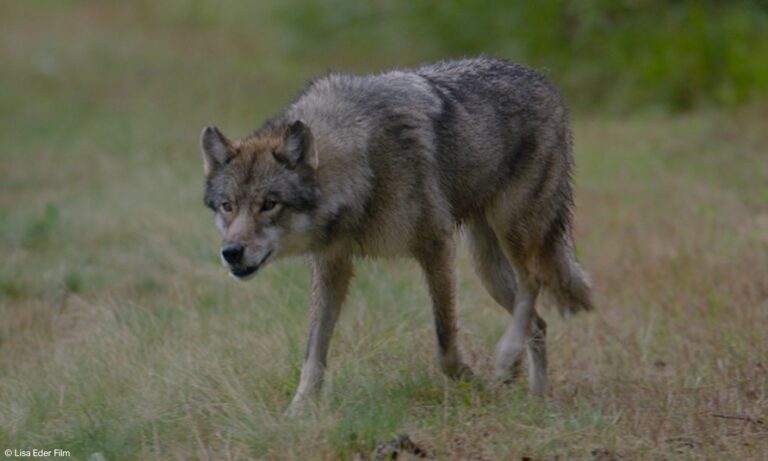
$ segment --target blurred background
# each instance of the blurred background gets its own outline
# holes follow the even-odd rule
[[[326,62],[336,62],[340,48],[354,57],[353,61],[371,68],[370,58],[397,63],[486,54],[506,57],[542,70],[561,87],[576,108],[588,110],[614,109],[629,112],[645,109],[683,111],[709,104],[735,105],[766,92],[768,88],[768,65],[763,58],[768,52],[766,41],[768,3],[757,1],[700,1],[654,0],[586,1],[550,0],[541,2],[455,1],[382,1],[361,3],[341,0],[333,1],[286,2],[280,5],[276,20],[284,25],[280,41],[303,57],[320,54]]]
[[[746,459],[766,452],[768,314],[768,3],[761,0],[552,0],[536,1],[393,0],[129,1],[28,0],[2,3],[0,34],[0,448],[67,448],[75,458],[112,459],[365,459],[378,442],[406,432],[428,452],[447,459],[577,458],[616,455],[631,459],[681,457]],[[318,413],[300,423],[280,419],[297,382],[305,338],[308,269],[302,261],[280,261],[246,286],[230,280],[218,261],[218,237],[202,201],[202,172],[198,138],[202,126],[214,124],[232,138],[243,136],[290,101],[306,81],[332,70],[362,74],[479,54],[508,58],[541,71],[563,91],[572,113],[575,135],[578,252],[595,281],[599,312],[563,322],[549,311],[553,392],[547,402],[532,402],[523,389],[478,388],[444,381],[434,365],[430,309],[418,269],[409,262],[362,262],[333,346],[329,378]],[[491,353],[504,325],[504,314],[481,289],[463,249],[458,259],[463,345],[482,376],[490,376]]]

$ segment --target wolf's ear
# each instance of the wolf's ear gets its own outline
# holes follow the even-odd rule
[[[201,136],[201,146],[203,154],[204,166],[204,171],[206,176],[210,176],[217,168],[226,163],[231,155],[230,150],[230,142],[215,126],[208,126],[203,129]]]
[[[282,151],[274,151],[273,154],[276,159],[290,169],[294,169],[300,164],[307,164],[311,169],[316,169],[318,165],[318,159],[313,136],[309,127],[302,120],[297,120],[289,125],[284,135]]]

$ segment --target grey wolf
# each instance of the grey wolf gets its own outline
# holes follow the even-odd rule
[[[201,138],[205,176],[204,203],[215,212],[215,222],[222,236],[221,259],[234,277],[245,281],[270,262],[284,257],[307,254],[312,260],[311,320],[305,358],[292,408],[296,408],[321,387],[330,340],[352,276],[354,258],[404,256],[415,258],[425,273],[433,308],[440,369],[452,378],[470,377],[472,371],[462,358],[457,337],[453,236],[459,227],[464,228],[478,275],[494,300],[512,316],[498,346],[494,373],[505,382],[517,376],[525,353],[530,391],[540,395],[546,390],[546,324],[534,307],[541,289],[551,294],[562,313],[592,310],[589,279],[575,257],[572,235],[572,145],[566,108],[559,92],[534,70],[502,60],[480,58],[446,62],[366,76],[332,73],[309,84],[293,103],[242,140],[230,141],[215,127],[204,128]]]

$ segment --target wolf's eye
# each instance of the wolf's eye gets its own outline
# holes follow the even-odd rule
[[[231,203],[229,202],[223,202],[222,204],[221,202],[220,208],[222,212],[228,213],[232,212],[233,208]]]
[[[264,212],[267,211],[272,210],[276,205],[276,201],[267,199],[263,201],[260,211]]]

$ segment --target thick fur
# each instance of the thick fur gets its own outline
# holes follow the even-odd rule
[[[574,257],[572,236],[571,139],[565,107],[559,92],[535,71],[501,60],[483,58],[443,62],[418,68],[362,77],[333,73],[310,84],[293,103],[251,135],[239,141],[229,141],[216,128],[206,128],[202,138],[206,176],[205,203],[214,210],[227,252],[225,263],[236,277],[248,278],[267,262],[287,255],[310,254],[313,258],[313,297],[309,344],[295,405],[320,386],[331,334],[352,273],[351,259],[368,256],[412,256],[423,266],[433,303],[441,366],[450,376],[465,376],[471,372],[461,359],[456,341],[453,233],[464,224],[479,274],[492,297],[513,316],[499,347],[496,373],[505,380],[516,374],[523,349],[528,350],[530,388],[542,393],[546,385],[545,323],[534,310],[540,287],[552,294],[562,313],[592,309],[588,277]]]

